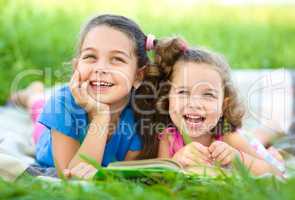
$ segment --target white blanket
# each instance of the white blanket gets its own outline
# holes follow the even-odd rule
[[[32,123],[30,119],[28,114],[23,110],[12,107],[7,107],[0,108],[0,129],[1,127],[0,136],[0,177],[6,180],[13,181],[18,175],[22,174],[29,164],[34,163],[34,147],[31,135],[32,133]]]

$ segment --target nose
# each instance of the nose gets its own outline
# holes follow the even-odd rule
[[[188,106],[192,108],[198,109],[202,108],[201,98],[200,97],[195,95],[191,95],[188,100]]]
[[[97,68],[94,70],[95,74],[107,74],[108,73],[107,70],[103,69],[97,69]]]
[[[95,65],[95,66],[93,70],[95,74],[107,74],[109,71],[109,67],[107,63],[102,60],[98,61]]]

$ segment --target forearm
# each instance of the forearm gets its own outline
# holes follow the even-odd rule
[[[280,173],[276,168],[265,161],[261,159],[257,158],[246,153],[241,153],[240,158],[245,166],[250,170],[250,172],[254,174],[255,175],[262,175],[266,173],[270,173],[276,175],[280,175]]]
[[[170,146],[167,134],[164,134],[164,136],[163,134],[159,143],[158,156],[158,158],[171,158],[169,154],[169,144]]]
[[[80,157],[80,155],[85,155],[90,157],[94,159],[99,163],[103,162],[102,161],[103,156],[106,143],[108,134],[108,122],[103,121],[94,119],[90,123],[88,131],[84,140],[82,144],[73,158],[70,162],[68,166],[68,168],[72,168],[83,161]]]
[[[173,158],[171,157],[170,157],[169,153],[169,149],[168,145],[167,145],[163,144],[165,145],[160,145],[158,153],[158,158],[166,158],[164,159],[169,158]]]

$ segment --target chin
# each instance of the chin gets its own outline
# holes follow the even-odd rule
[[[193,138],[197,138],[201,136],[206,134],[206,132],[201,130],[194,130],[188,129],[189,131],[188,135]]]
[[[97,96],[91,97],[94,99],[98,102],[105,104],[111,105],[119,103],[120,105],[120,102],[124,102],[124,101],[126,98],[126,96],[120,97],[122,96],[115,95],[115,93],[113,94],[106,94],[102,95],[95,97]]]
[[[112,97],[108,96],[110,95],[100,94],[90,94],[91,98],[92,98],[96,101],[101,103],[110,104],[112,101]]]
[[[193,138],[196,138],[207,134],[208,132],[208,128],[203,124],[199,126],[191,126],[187,124],[185,124],[185,126],[188,132],[188,135]]]

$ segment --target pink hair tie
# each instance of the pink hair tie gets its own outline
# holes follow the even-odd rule
[[[154,44],[155,36],[151,34],[148,34],[146,40],[146,50],[149,51],[153,49],[154,48]]]
[[[180,46],[180,48],[183,53],[187,51],[188,50],[188,46],[185,41],[181,41]]]

